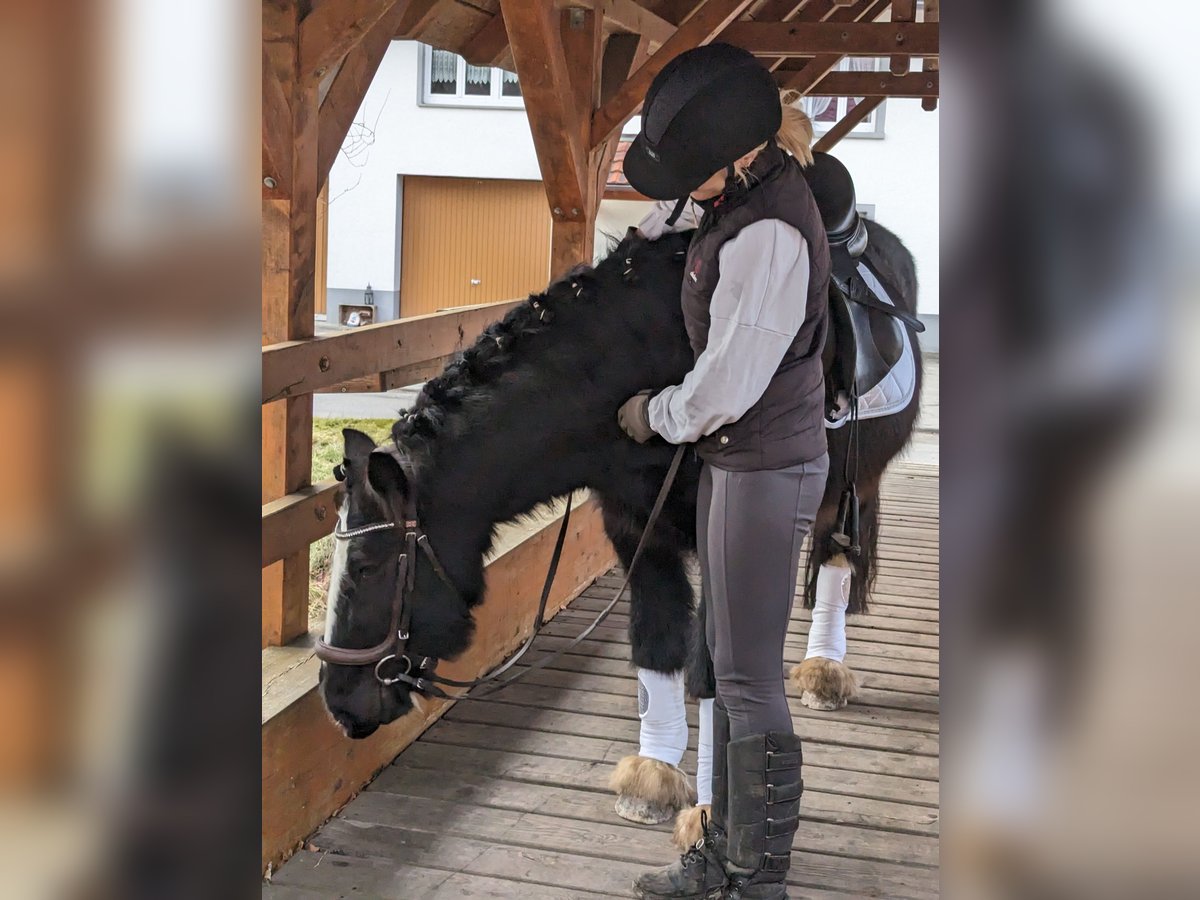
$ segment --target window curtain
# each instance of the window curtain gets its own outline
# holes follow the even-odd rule
[[[466,67],[466,80],[468,84],[489,84],[491,80],[491,69],[488,67],[481,67],[468,64]]]
[[[457,76],[457,55],[450,52],[433,48],[431,64],[431,81],[436,82],[442,82],[455,83]]]

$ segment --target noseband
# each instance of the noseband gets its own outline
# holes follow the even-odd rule
[[[375,675],[380,684],[389,685],[402,682],[419,691],[428,691],[427,681],[437,663],[436,658],[410,655],[407,651],[412,613],[410,598],[415,586],[417,551],[423,552],[440,579],[457,593],[420,525],[416,512],[414,499],[410,498],[406,503],[403,522],[381,521],[346,530],[340,521],[333,534],[336,540],[348,541],[369,533],[403,527],[405,548],[398,556],[390,624],[386,638],[375,646],[363,649],[352,649],[334,646],[321,639],[316,641],[315,652],[317,657],[327,663],[350,666],[374,666]],[[394,662],[399,668],[393,676],[386,673],[386,664]]]
[[[554,661],[586,639],[608,616],[624,596],[648,538],[661,512],[679,469],[687,445],[678,445],[619,591],[589,625],[565,646],[529,665],[526,669],[502,679],[502,675],[520,660],[540,634],[545,624],[544,615],[568,531],[572,502],[569,497],[543,587],[532,631],[517,652],[501,665],[476,680],[460,681],[437,675],[434,671],[438,662],[437,658],[410,654],[407,650],[412,612],[409,600],[415,585],[417,549],[422,551],[441,580],[461,597],[438,560],[427,536],[420,527],[414,496],[406,500],[403,522],[380,521],[345,530],[339,522],[334,532],[335,539],[347,541],[369,533],[403,527],[405,546],[398,559],[391,617],[387,637],[377,645],[364,649],[340,648],[318,638],[315,648],[316,657],[327,663],[350,666],[373,666],[376,679],[383,685],[402,683],[422,694],[450,700],[459,698],[443,691],[439,684],[470,690],[489,684],[492,689],[481,697],[499,690]],[[395,674],[387,675],[384,666],[393,661],[399,667]]]

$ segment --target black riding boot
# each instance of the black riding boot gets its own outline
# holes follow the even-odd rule
[[[801,773],[801,740],[795,735],[777,732],[749,736],[730,743],[728,747],[729,808],[727,821],[726,868],[728,883],[722,896],[728,900],[787,900],[785,880],[789,866],[792,841],[798,826],[799,803],[803,788]]]
[[[704,836],[674,864],[647,872],[637,879],[634,886],[637,896],[646,900],[699,900],[710,897],[719,897],[726,884],[724,861],[726,845],[725,824],[728,812],[727,746],[729,742],[729,722],[723,706],[716,702],[713,714],[712,818],[702,817]]]

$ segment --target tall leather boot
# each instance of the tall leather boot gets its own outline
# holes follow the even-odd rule
[[[703,837],[674,864],[646,872],[634,882],[635,895],[644,900],[701,900],[712,897],[720,897],[727,881],[724,865],[726,839],[725,824],[728,814],[727,748],[729,744],[729,719],[719,700],[714,704],[713,717],[712,818],[702,817]]]
[[[798,826],[800,798],[803,790],[801,740],[793,734],[771,732],[749,736],[730,743],[727,750],[729,807],[727,820],[726,869],[728,883],[722,896],[728,900],[787,900],[786,877],[789,866],[792,841]]]

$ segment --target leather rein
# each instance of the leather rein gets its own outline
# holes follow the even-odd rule
[[[374,666],[374,675],[381,685],[404,684],[423,695],[452,700],[470,695],[474,698],[488,696],[548,665],[580,644],[605,620],[623,597],[650,535],[661,513],[678,472],[686,446],[680,444],[675,453],[618,592],[587,627],[562,648],[543,657],[519,672],[503,677],[527,652],[546,625],[545,611],[560,561],[570,520],[572,496],[568,501],[543,586],[532,631],[513,656],[480,678],[462,681],[435,674],[438,658],[411,653],[407,650],[412,614],[411,596],[415,586],[418,550],[427,558],[438,578],[457,593],[419,523],[414,496],[407,498],[402,521],[380,521],[346,530],[340,521],[334,532],[335,539],[345,541],[373,532],[400,528],[404,529],[404,547],[398,558],[390,624],[385,640],[369,648],[353,649],[334,646],[321,639],[316,640],[315,655],[325,663],[349,666]],[[448,694],[440,685],[465,689],[459,695]],[[478,687],[486,690],[471,695]]]

